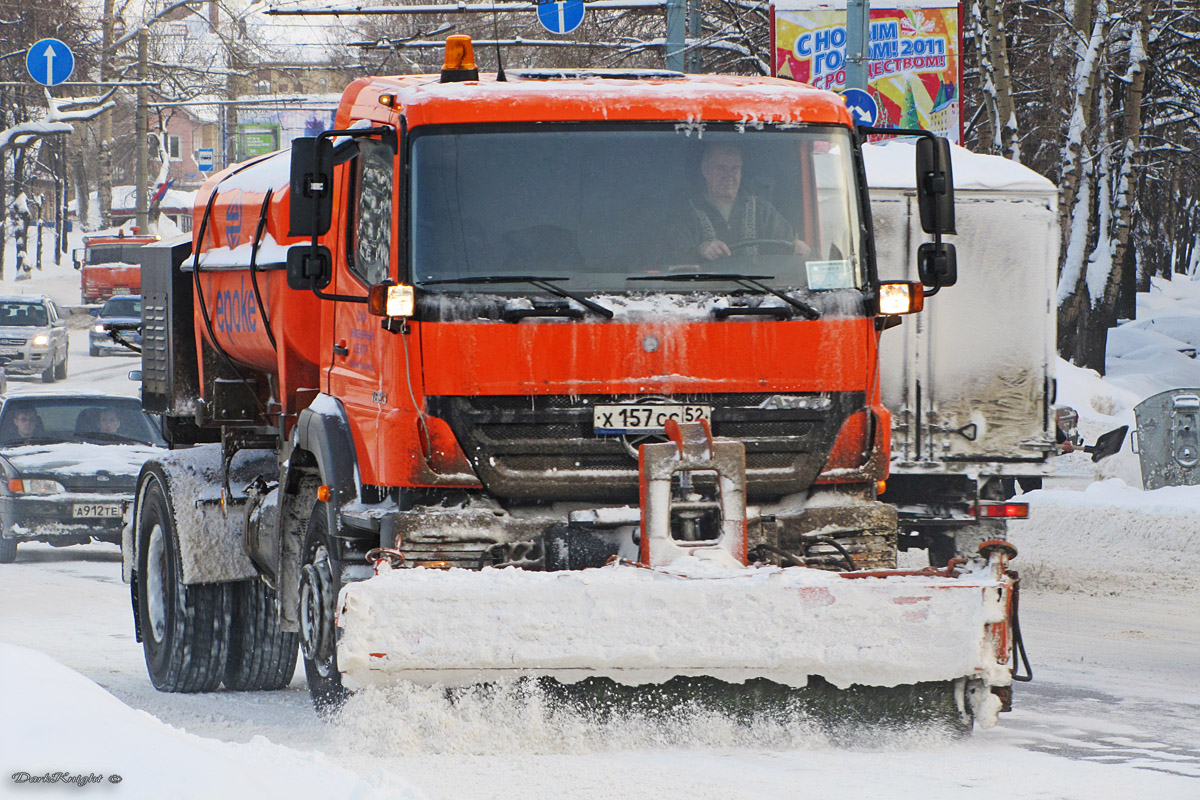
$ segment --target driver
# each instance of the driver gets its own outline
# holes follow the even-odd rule
[[[767,199],[741,191],[742,157],[738,147],[729,143],[718,143],[705,146],[700,165],[705,187],[704,196],[689,200],[684,221],[684,252],[707,261],[730,257],[738,243],[756,240],[773,240],[792,243],[792,252],[801,256],[808,256],[809,246],[796,236],[792,226]],[[757,255],[757,246],[736,247],[739,252],[750,255]]]
[[[101,413],[98,424],[98,428],[100,433],[111,435],[118,435],[121,425],[121,421],[119,416],[115,410],[106,408]]]
[[[29,443],[42,429],[42,422],[36,410],[32,408],[19,408],[14,415],[15,437],[9,437],[15,439],[16,444]]]

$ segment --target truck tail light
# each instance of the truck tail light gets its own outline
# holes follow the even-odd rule
[[[1028,503],[996,502],[983,501],[975,506],[975,517],[980,518],[1028,518]]]
[[[909,314],[923,310],[924,290],[920,283],[904,281],[893,282],[881,282],[879,286],[879,314],[886,316]]]

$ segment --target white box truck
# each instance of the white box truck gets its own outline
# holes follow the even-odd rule
[[[881,333],[882,398],[893,415],[891,472],[883,498],[898,507],[902,548],[928,548],[931,562],[938,566],[954,555],[973,553],[981,541],[1005,537],[1006,520],[1026,514],[1026,504],[1009,501],[1019,489],[1039,488],[1057,451],[1054,407],[1056,310],[1054,301],[1058,255],[1057,189],[1053,183],[1019,163],[952,148],[958,236],[950,236],[962,267],[957,285],[898,328]],[[912,169],[914,145],[902,139],[864,147],[880,279],[915,279],[916,248],[930,238],[921,231]]]

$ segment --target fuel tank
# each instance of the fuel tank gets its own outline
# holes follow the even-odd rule
[[[196,338],[213,349],[222,351],[241,369],[277,377],[277,396],[286,407],[295,402],[295,389],[317,387],[319,363],[320,300],[311,293],[287,289],[286,264],[288,247],[308,240],[288,236],[290,164],[290,151],[285,150],[228,169],[211,178],[198,193],[194,214],[193,257],[182,268],[195,272]],[[205,359],[200,352],[199,362],[204,370]]]

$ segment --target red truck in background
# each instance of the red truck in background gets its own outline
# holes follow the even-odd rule
[[[101,235],[85,237],[83,247],[75,250],[73,254],[74,265],[81,273],[81,297],[83,303],[99,303],[115,295],[129,294],[138,295],[141,291],[141,269],[136,250],[146,244],[160,240],[158,235],[140,235],[121,232],[116,235]]]

